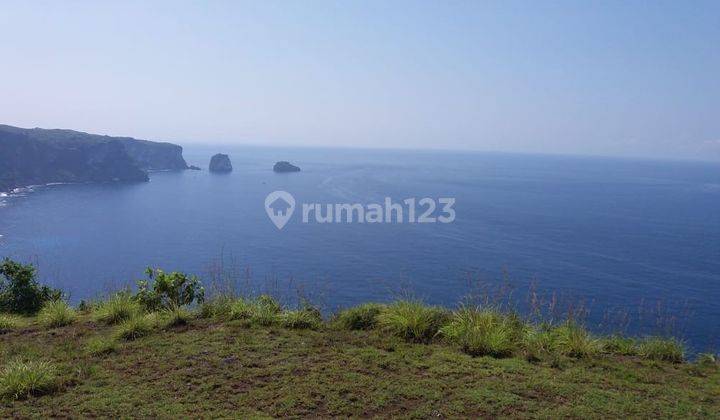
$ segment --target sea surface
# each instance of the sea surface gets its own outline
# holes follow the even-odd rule
[[[305,148],[218,147],[185,147],[186,161],[202,167],[202,171],[154,172],[149,183],[58,185],[35,187],[0,196],[0,255],[37,263],[42,280],[69,292],[72,301],[96,298],[141,279],[147,266],[198,274],[212,290],[232,288],[245,293],[273,292],[289,303],[308,298],[329,313],[338,308],[366,301],[385,301],[409,295],[433,304],[483,303],[508,306],[525,314],[559,318],[569,313],[600,332],[622,331],[637,334],[672,334],[681,336],[695,352],[720,348],[720,164],[693,162],[483,153]],[[302,203],[383,203],[387,196],[398,204],[407,198],[456,198],[454,223],[317,223],[311,215],[309,223],[302,223]],[[297,202],[294,215],[281,231],[270,221],[265,209],[265,197],[276,189],[290,192]],[[222,175],[206,171],[211,154],[229,153],[235,171]],[[288,160],[302,168],[301,173],[277,174],[271,170],[277,160]]]

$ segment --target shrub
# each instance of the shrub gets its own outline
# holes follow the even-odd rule
[[[94,317],[96,321],[108,324],[117,324],[129,319],[139,316],[142,311],[140,306],[132,297],[129,292],[121,292],[114,295],[106,301],[99,304],[94,313]]]
[[[37,318],[39,323],[46,328],[56,328],[72,324],[78,318],[76,313],[65,301],[60,300],[56,301],[51,301],[46,303],[39,312]]]
[[[19,360],[15,360],[8,363],[0,372],[0,395],[16,399],[23,399],[34,395],[38,395],[46,393],[52,390],[56,385],[57,371],[54,365],[46,361],[37,361],[23,362]]]
[[[297,329],[317,329],[321,326],[322,319],[316,311],[302,309],[304,310],[288,311],[284,312],[279,316],[281,325],[288,328]]]
[[[438,332],[441,327],[447,322],[448,316],[446,311],[437,307],[428,306],[416,301],[398,301],[386,307],[377,317],[378,326],[387,332],[405,339],[420,342],[426,342],[431,340]]]
[[[594,355],[598,353],[600,349],[600,343],[590,335],[588,331],[576,324],[571,322],[566,323],[550,331],[553,341],[553,349],[560,354],[572,357],[580,358]]]
[[[93,337],[87,341],[85,348],[86,352],[91,355],[96,356],[107,354],[117,351],[117,342],[115,339],[106,337]]]
[[[190,311],[183,307],[175,307],[170,309],[166,309],[161,312],[161,318],[163,319],[164,327],[173,327],[178,326],[187,325],[192,321],[193,315]]]
[[[0,265],[0,312],[23,314],[31,315],[37,313],[45,302],[56,300],[60,300],[62,294],[60,290],[52,289],[47,286],[38,284],[35,277],[36,274],[35,269],[31,264],[22,264],[5,258]]]
[[[1,334],[20,328],[22,322],[20,318],[16,316],[8,314],[0,314],[0,334]]]
[[[652,360],[658,360],[679,363],[684,360],[684,347],[682,343],[673,338],[649,337],[642,340],[638,346],[638,353],[641,357]]]
[[[628,356],[637,355],[638,350],[636,340],[631,338],[616,335],[607,337],[600,340],[601,349],[604,353]]]
[[[196,276],[187,276],[186,274],[179,272],[166,273],[159,269],[147,268],[146,273],[149,279],[138,282],[138,292],[136,296],[137,300],[149,311],[153,311],[189,305],[196,301],[201,304],[204,300],[204,295],[205,291],[201,283]]]
[[[449,324],[440,329],[440,333],[452,342],[460,346],[464,352],[474,356],[487,355],[498,357],[506,357],[511,355],[517,347],[517,342],[521,336],[522,324],[517,322],[511,317],[502,314],[492,309],[463,308],[454,313]]]
[[[118,325],[115,333],[116,339],[133,340],[148,335],[157,324],[157,314],[148,314],[143,316],[136,316],[125,320]]]
[[[361,305],[343,310],[336,317],[335,322],[340,328],[348,330],[369,330],[375,328],[377,325],[377,320],[379,315],[386,306],[373,303],[367,303]]]

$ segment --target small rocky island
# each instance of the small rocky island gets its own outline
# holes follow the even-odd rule
[[[278,172],[282,173],[289,172],[298,172],[302,170],[298,167],[292,164],[287,161],[280,161],[276,163],[275,164],[273,168],[274,172]]]
[[[209,169],[212,172],[219,172],[224,173],[232,171],[232,165],[228,155],[226,154],[222,154],[218,153],[212,157],[210,162]]]

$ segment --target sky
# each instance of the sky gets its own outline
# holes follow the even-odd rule
[[[0,6],[0,123],[27,127],[62,128],[182,143],[414,148],[686,158],[720,160],[720,1],[398,1],[68,1],[9,1]]]

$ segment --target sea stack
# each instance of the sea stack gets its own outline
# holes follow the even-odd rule
[[[218,153],[212,157],[210,162],[209,169],[212,172],[232,172],[232,166],[228,154],[222,154]]]
[[[274,165],[273,170],[276,172],[298,172],[302,169],[286,161],[279,161]]]

